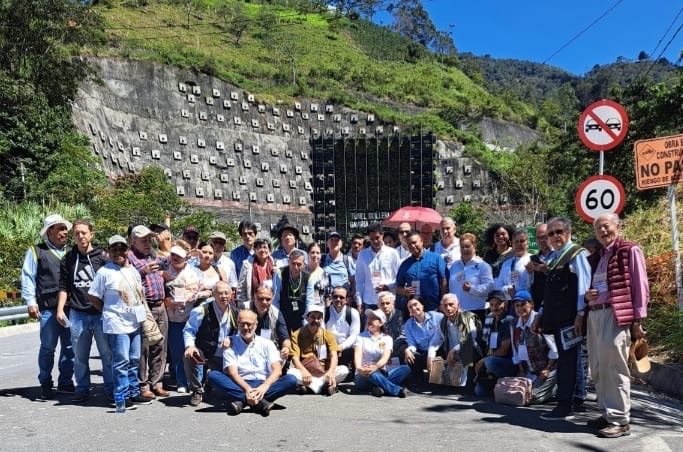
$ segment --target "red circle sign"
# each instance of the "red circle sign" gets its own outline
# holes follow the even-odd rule
[[[613,101],[604,99],[593,103],[586,108],[580,116],[577,125],[577,130],[580,138],[584,145],[590,149],[596,151],[606,151],[616,148],[624,139],[628,131],[629,119],[624,107]]]
[[[576,209],[580,217],[586,222],[591,223],[601,215],[609,213],[619,214],[623,208],[625,200],[625,191],[622,184],[614,177],[607,175],[599,175],[590,177],[581,183],[577,190],[575,198],[575,203]]]

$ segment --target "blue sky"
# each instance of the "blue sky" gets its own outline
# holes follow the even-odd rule
[[[458,51],[501,58],[512,58],[542,62],[578,33],[620,0],[464,0],[422,0],[439,30],[452,31]],[[571,44],[547,62],[581,76],[595,65],[614,62],[619,56],[636,59],[641,50],[651,53],[664,33],[683,6],[683,1],[667,0],[622,0],[612,11]],[[681,30],[663,55],[672,62],[676,61],[683,46],[683,30]],[[653,55],[658,55],[683,21],[683,12]]]

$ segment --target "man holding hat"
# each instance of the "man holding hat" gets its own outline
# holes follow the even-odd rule
[[[290,252],[296,248],[299,238],[299,232],[297,228],[291,224],[287,223],[281,227],[278,232],[279,247],[274,251],[272,256],[275,262],[277,268],[281,268],[286,267],[290,261],[288,259]]]
[[[42,242],[31,247],[26,251],[21,273],[22,297],[26,303],[29,317],[40,322],[40,346],[38,359],[39,371],[38,379],[41,386],[41,396],[46,399],[54,397],[52,374],[54,363],[54,356],[58,341],[61,345],[59,363],[58,391],[72,393],[76,390],[72,380],[74,368],[74,355],[72,347],[70,329],[63,326],[57,321],[56,312],[58,300],[61,261],[69,249],[66,243],[72,224],[57,213],[46,216],[40,234]]]
[[[602,249],[589,257],[592,271],[591,285],[585,296],[588,305],[587,334],[588,355],[591,374],[596,388],[598,403],[602,413],[601,417],[588,422],[589,427],[597,428],[600,437],[614,438],[630,434],[630,374],[628,363],[630,342],[645,337],[640,321],[647,316],[647,306],[649,299],[649,288],[644,256],[639,246],[622,238],[619,217],[615,214],[605,214],[598,217],[593,223],[595,235],[602,245]]]
[[[317,394],[324,392],[327,396],[336,393],[337,382],[345,380],[349,373],[348,367],[343,365],[337,365],[339,351],[336,339],[333,333],[323,328],[324,309],[321,305],[310,304],[305,315],[307,324],[292,334],[291,341],[292,363],[288,373],[296,377],[297,384]]]
[[[404,364],[386,371],[386,367],[392,354],[393,342],[392,337],[384,333],[384,326],[386,322],[386,317],[383,311],[379,309],[368,309],[364,312],[367,319],[366,330],[357,337],[354,347],[354,362],[356,370],[355,381],[356,389],[361,391],[370,389],[373,396],[380,397],[385,394],[402,398],[406,397],[405,388],[402,387],[402,383],[411,373],[410,367]]]
[[[165,397],[170,394],[163,388],[162,381],[164,370],[166,366],[168,326],[168,317],[164,302],[165,294],[164,279],[161,270],[162,266],[167,266],[167,258],[155,255],[152,248],[152,240],[155,234],[144,225],[137,225],[131,229],[130,238],[131,246],[127,254],[128,260],[139,273],[144,287],[144,298],[154,317],[164,338],[160,343],[148,346],[143,346],[139,369],[143,395],[152,399],[156,396]]]
[[[223,271],[227,278],[227,281],[231,288],[236,292],[238,284],[237,274],[235,265],[231,258],[225,252],[225,247],[227,242],[227,238],[223,232],[219,231],[213,231],[209,236],[209,243],[214,251],[214,260],[213,265]]]

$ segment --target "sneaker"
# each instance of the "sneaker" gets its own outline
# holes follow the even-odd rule
[[[233,416],[235,416],[241,413],[244,407],[243,403],[240,401],[232,401],[234,402],[229,402],[227,406],[227,411],[228,415]]]
[[[57,392],[60,393],[64,393],[73,394],[76,392],[75,387],[72,382],[68,384],[64,385],[59,385],[57,388]]]
[[[90,395],[87,393],[76,393],[76,394],[72,399],[72,403],[76,403],[76,404],[85,402],[89,399]]]
[[[139,394],[137,395],[132,397],[131,396],[129,400],[138,405],[150,405],[154,399],[143,394]]]
[[[406,398],[407,394],[406,393],[406,388],[404,387],[402,387],[397,394],[398,398]]]
[[[273,408],[274,404],[274,402],[270,402],[264,398],[265,399],[262,399],[259,405],[259,410],[262,416],[264,417],[268,417],[272,408]]]
[[[126,399],[126,409],[129,410],[137,410],[138,408],[137,404],[135,403],[130,399]]]
[[[571,410],[563,407],[557,406],[551,411],[543,414],[539,417],[543,420],[550,421],[554,421],[569,420],[574,418],[573,414]]]
[[[604,417],[600,416],[599,418],[592,419],[587,421],[587,426],[590,428],[600,430],[610,425],[609,423]]]
[[[41,386],[41,399],[45,399],[45,400],[54,398],[55,396],[55,392],[51,384],[44,384],[42,385]]]
[[[183,394],[188,393],[187,387],[183,386],[181,386],[176,389],[177,394],[178,393],[182,393]]]
[[[203,399],[203,393],[196,391],[195,390],[192,394],[190,401],[190,405],[194,407],[199,406],[201,403]]]
[[[381,397],[384,395],[384,391],[381,387],[377,386],[374,386],[371,391],[371,394],[376,397]]]
[[[598,436],[604,438],[617,438],[622,436],[626,436],[630,435],[630,428],[628,424],[622,425],[616,425],[612,424],[599,430]]]

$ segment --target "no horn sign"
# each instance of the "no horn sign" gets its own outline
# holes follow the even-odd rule
[[[585,146],[594,151],[606,151],[616,148],[624,139],[628,131],[629,120],[625,109],[619,104],[610,100],[603,99],[589,105],[582,113],[579,118],[577,125],[577,130],[580,138]]]

